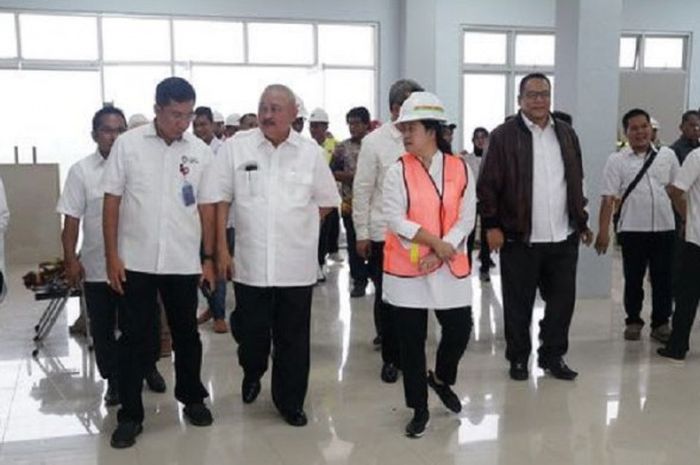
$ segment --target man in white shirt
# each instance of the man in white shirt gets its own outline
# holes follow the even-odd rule
[[[675,310],[673,316],[673,329],[666,346],[658,349],[658,354],[674,360],[684,360],[689,347],[690,333],[692,329],[700,299],[700,286],[698,286],[698,276],[700,276],[700,149],[695,149],[686,156],[676,178],[668,188],[669,195],[685,226],[685,236],[680,248],[680,252],[677,256],[679,261],[674,278],[674,290]]]
[[[4,299],[7,293],[7,277],[5,259],[4,236],[9,225],[10,215],[4,185],[1,178],[0,180],[0,282],[0,303]]]
[[[568,367],[563,358],[568,350],[568,333],[576,300],[576,269],[578,257],[579,239],[588,246],[592,241],[592,234],[588,227],[588,215],[585,209],[586,201],[583,190],[583,169],[578,138],[572,127],[551,117],[551,84],[546,75],[532,72],[521,80],[518,99],[520,107],[518,114],[492,131],[487,154],[482,161],[477,189],[482,226],[486,228],[489,249],[500,252],[507,359],[510,363],[509,375],[514,380],[523,381],[529,378],[528,363],[531,347],[530,325],[537,288],[545,302],[544,318],[540,323],[538,365],[559,379],[574,380],[578,373]]]
[[[142,430],[144,411],[140,388],[147,366],[147,337],[159,318],[156,301],[160,294],[171,331],[175,356],[175,397],[184,404],[183,414],[194,426],[208,426],[214,420],[202,400],[209,395],[200,378],[202,347],[196,323],[197,293],[202,269],[200,259],[201,228],[197,205],[203,176],[212,158],[211,149],[193,135],[186,132],[194,115],[195,91],[183,78],[171,77],[160,82],[156,88],[155,117],[153,123],[129,131],[117,139],[107,162],[103,178],[104,197],[103,226],[108,281],[113,290],[123,296],[118,315],[120,334],[119,342],[119,393],[122,406],[118,415],[118,425],[111,438],[111,447],[120,448],[131,447]]]
[[[227,333],[228,329],[225,321],[226,313],[225,303],[226,297],[226,279],[217,279],[214,290],[211,292],[205,291],[205,296],[208,304],[208,308],[198,316],[198,323],[202,324],[214,318],[213,328],[216,333]],[[201,106],[195,109],[195,117],[193,121],[193,130],[194,134],[211,148],[215,156],[218,152],[219,148],[223,145],[223,141],[215,137],[214,130],[213,114],[209,107]]]
[[[679,164],[674,152],[666,147],[656,148],[653,143],[650,117],[646,111],[634,108],[624,115],[622,121],[629,145],[610,155],[603,171],[603,182],[598,234],[595,247],[599,254],[606,253],[610,240],[610,224],[614,209],[648,160],[653,160],[647,171],[622,204],[616,233],[622,249],[624,283],[624,306],[627,317],[624,338],[628,340],[639,340],[644,323],[641,314],[644,296],[643,282],[647,267],[650,273],[652,293],[651,337],[661,342],[667,341],[670,334],[669,320],[672,313],[672,274],[675,237],[675,223],[671,201],[666,189],[674,180]]]
[[[271,85],[266,88],[260,99],[258,117],[261,124],[259,128],[240,133],[225,142],[209,173],[202,198],[203,203],[216,203],[216,215],[211,214],[213,209],[203,210],[205,255],[216,250],[219,275],[232,274],[237,306],[231,318],[232,331],[238,343],[239,363],[243,369],[242,398],[245,403],[253,403],[260,391],[260,379],[268,368],[268,360],[272,352],[272,399],[285,421],[294,426],[304,426],[307,422],[303,407],[308,384],[310,349],[309,337],[312,290],[316,280],[316,256],[321,218],[340,203],[335,183],[321,148],[313,141],[292,130],[291,125],[297,114],[294,93],[283,85]],[[233,204],[236,220],[236,251],[232,265],[226,242],[225,227],[229,204]],[[211,264],[205,263],[205,277],[212,274]]]
[[[400,363],[399,345],[395,325],[390,307],[383,301],[382,289],[383,269],[383,253],[386,230],[386,220],[382,212],[383,204],[383,185],[386,172],[405,152],[402,134],[394,124],[389,123],[381,126],[369,134],[363,139],[357,163],[353,186],[352,216],[356,233],[356,250],[362,259],[367,260],[370,276],[375,286],[374,311],[374,320],[376,333],[375,344],[381,344],[382,358],[383,364],[380,377],[384,382],[395,383],[398,378]],[[389,100],[392,123],[398,118],[401,106],[411,93],[424,90],[417,82],[407,79],[400,79],[390,87]]]

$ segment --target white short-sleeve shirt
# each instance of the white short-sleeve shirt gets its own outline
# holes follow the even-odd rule
[[[619,225],[619,231],[640,232],[657,232],[675,230],[675,223],[671,201],[665,189],[675,178],[679,164],[674,152],[666,147],[661,147],[658,151],[656,158],[644,176],[630,194],[623,205]],[[601,195],[621,198],[627,188],[639,172],[647,158],[647,154],[637,154],[627,145],[609,156],[603,172],[603,183]]]
[[[80,260],[85,271],[85,281],[90,282],[107,282],[102,223],[102,218],[104,191],[101,183],[106,161],[98,151],[80,160],[71,167],[67,176],[64,188],[57,205],[56,209],[58,213],[81,220],[82,224],[82,243],[80,251]]]
[[[118,237],[119,254],[127,270],[155,274],[201,274],[200,256],[201,228],[198,207],[203,175],[213,156],[210,148],[192,134],[184,133],[182,138],[167,145],[157,133],[152,123],[128,131],[120,136],[115,142],[105,168],[103,186],[104,192],[121,197]]]
[[[675,179],[673,185],[687,193],[687,206],[686,227],[685,231],[686,235],[685,240],[700,246],[700,149],[695,149],[687,155],[682,166],[681,166]]]
[[[314,141],[301,136],[291,129],[288,139],[275,148],[259,129],[237,133],[225,142],[215,158],[213,168],[208,173],[201,199],[203,203],[232,202],[236,220],[236,252],[234,258],[234,281],[251,286],[265,287],[276,286],[306,286],[316,283],[318,241],[320,224],[319,207],[338,207],[340,200],[336,185],[322,149]]]

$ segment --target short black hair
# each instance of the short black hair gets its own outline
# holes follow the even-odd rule
[[[629,120],[635,117],[640,116],[644,116],[650,124],[650,117],[649,113],[642,109],[634,108],[625,113],[622,119],[623,128],[626,133],[629,125]]]
[[[551,82],[549,78],[544,74],[539,72],[535,72],[526,75],[520,82],[519,89],[519,95],[523,95],[525,87],[528,82],[533,79],[541,79],[546,81],[551,89]]]
[[[484,134],[488,137],[489,136],[489,132],[486,128],[482,127],[476,127],[473,131],[472,139],[475,139],[479,133],[483,133]]]
[[[247,113],[242,115],[239,121],[241,121],[246,118],[251,117],[257,118],[257,114],[253,113]]]
[[[168,105],[173,101],[179,103],[187,102],[196,100],[196,94],[194,89],[188,81],[179,77],[170,77],[163,80],[157,85],[155,98],[156,104],[162,107]]]
[[[196,108],[194,112],[196,117],[204,116],[205,117],[211,122],[213,123],[213,113],[210,107],[202,106]]]
[[[356,118],[360,119],[363,123],[368,125],[370,122],[370,114],[367,108],[361,106],[359,107],[355,107],[348,111],[346,115],[346,121],[352,118]]]
[[[565,112],[557,110],[556,110],[552,112],[553,119],[554,118],[567,123],[568,125],[572,125],[573,124],[573,120],[571,115]]]
[[[681,124],[685,123],[693,116],[700,118],[700,111],[696,110],[689,110],[685,112],[684,112],[682,116]]]
[[[98,130],[102,122],[102,117],[106,116],[111,114],[120,116],[126,124],[126,119],[124,114],[122,110],[109,104],[105,104],[104,106],[95,113],[92,119],[92,131],[95,132]]]

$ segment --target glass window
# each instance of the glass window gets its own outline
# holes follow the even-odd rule
[[[66,16],[19,14],[22,52],[23,58],[32,59],[63,60],[94,60],[98,59],[97,44],[97,23],[95,17]]]
[[[506,74],[464,74],[463,79],[464,99],[463,103],[464,133],[464,145],[467,150],[472,151],[471,136],[475,128],[481,126],[490,131],[504,121],[505,116]]]
[[[174,20],[174,35],[175,61],[195,61],[236,63],[243,62],[244,57],[243,46],[243,23],[235,22],[205,21]]]
[[[104,18],[102,26],[103,36],[103,58],[108,61],[170,61],[171,57],[170,44],[170,32],[168,20],[161,19],[111,18]]]
[[[525,74],[516,74],[514,81],[514,90],[513,94],[514,98],[514,104],[513,108],[515,113],[519,108],[518,97],[519,93],[519,89],[521,80],[525,77]],[[550,81],[551,85],[551,110],[554,110],[554,86],[555,84],[554,79],[554,75],[547,75]]]
[[[252,63],[269,64],[314,64],[313,26],[306,24],[262,23],[248,23],[248,32],[249,61]]]
[[[376,118],[374,100],[375,91],[374,72],[370,70],[325,70],[324,75],[324,97],[323,108],[329,113],[329,129],[338,141],[348,138],[349,132],[345,117],[346,113],[353,107],[364,106],[369,110],[371,118]],[[307,107],[310,112],[314,109]]]
[[[473,64],[506,64],[507,44],[507,35],[504,33],[478,32],[464,32],[464,63]]]
[[[637,37],[621,37],[620,42],[620,49],[619,66],[622,68],[632,69],[636,68],[637,60],[637,52],[638,42]]]
[[[170,66],[139,66],[105,65],[104,70],[104,90],[105,100],[122,109],[127,117],[135,113],[141,113],[150,118],[153,114],[153,106],[155,102],[155,89],[158,83],[164,79],[171,76]]]
[[[515,65],[541,66],[553,66],[555,59],[555,37],[551,34],[517,34],[515,42]]]
[[[19,146],[21,162],[30,162],[32,145],[37,148],[37,160],[42,163],[60,163],[61,185],[69,168],[73,163],[94,151],[95,145],[90,136],[92,115],[101,107],[99,73],[95,71],[55,71],[1,70],[0,81],[4,83],[0,88],[0,99],[8,108],[12,108],[12,112],[0,112],[0,127],[4,127],[0,134],[0,162],[14,163],[14,146]],[[37,112],[37,108],[60,108],[60,117],[43,118]]]
[[[684,64],[684,47],[685,39],[678,37],[674,38],[670,37],[646,37],[644,45],[644,66],[651,68],[663,68],[682,69]]]
[[[8,13],[0,13],[0,58],[13,58],[17,56],[15,21],[14,14]]]
[[[374,27],[368,26],[324,25],[319,25],[318,31],[319,61],[324,64],[370,66],[374,65]]]

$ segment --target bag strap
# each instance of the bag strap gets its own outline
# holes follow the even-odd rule
[[[628,186],[623,194],[616,212],[618,216],[621,212],[624,203],[628,197],[638,184],[647,172],[653,162],[657,156],[658,152],[654,150],[652,145],[647,155],[648,156],[645,162],[640,170],[632,181]]]

